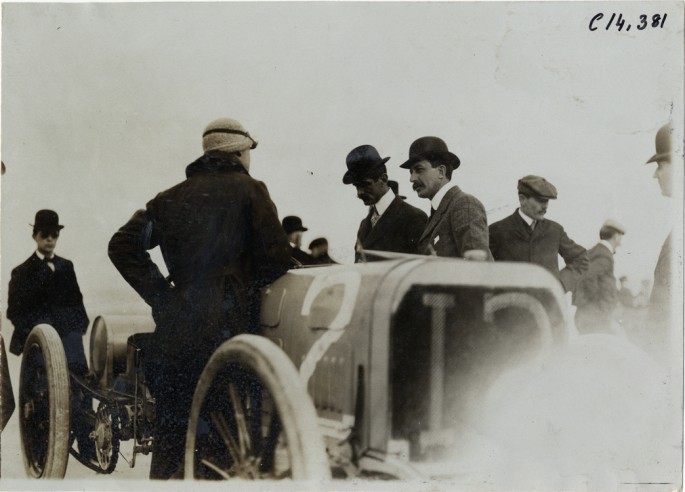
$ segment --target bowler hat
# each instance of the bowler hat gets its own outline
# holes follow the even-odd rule
[[[666,124],[659,129],[656,135],[655,141],[656,153],[645,163],[649,163],[662,161],[671,162],[671,132],[672,130],[670,124]]]
[[[372,145],[361,145],[349,152],[346,159],[347,171],[343,177],[343,184],[350,184],[357,180],[364,179],[372,175],[380,170],[385,170],[384,165],[391,157],[381,158],[377,150]]]
[[[316,247],[321,246],[325,246],[329,245],[327,239],[323,237],[319,237],[311,241],[309,245],[309,249],[311,250]]]
[[[57,213],[51,210],[44,209],[38,211],[35,216],[35,224],[28,224],[33,226],[34,231],[56,231],[60,230],[64,228],[64,226],[59,224],[59,218]]]
[[[300,218],[296,216],[286,216],[282,221],[282,226],[286,234],[289,234],[293,232],[300,231],[307,231],[308,229],[302,225],[302,222]]]
[[[517,188],[519,192],[525,195],[549,199],[557,199],[557,189],[543,177],[532,175],[527,175],[519,180]]]
[[[229,153],[242,151],[256,148],[258,142],[250,136],[250,135],[238,121],[230,118],[222,118],[213,121],[206,127],[203,133],[203,148],[204,152],[216,151],[216,150]]]
[[[442,163],[454,170],[458,168],[460,164],[460,160],[456,155],[449,151],[445,142],[440,138],[432,136],[426,136],[415,140],[411,145],[409,151],[409,159],[399,166],[402,168],[409,169],[417,162],[424,159],[431,161],[435,158],[442,158]]]

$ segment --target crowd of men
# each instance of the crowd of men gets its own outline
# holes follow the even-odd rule
[[[327,239],[318,237],[309,244],[310,253],[302,252],[302,233],[308,230],[298,216],[285,216],[281,222],[265,185],[250,176],[251,152],[258,144],[235,119],[224,118],[209,123],[202,134],[203,155],[185,168],[186,180],[156,195],[113,235],[109,243],[109,257],[122,276],[151,307],[156,327],[146,351],[145,368],[150,390],[156,401],[156,430],[150,477],[160,479],[182,477],[185,435],[194,387],[211,353],[223,342],[237,333],[259,333],[259,291],[294,266],[335,263],[328,254]],[[573,292],[578,330],[587,332],[607,329],[619,295],[613,270],[613,255],[626,231],[618,222],[608,220],[599,231],[599,243],[589,251],[572,241],[561,225],[545,217],[550,200],[557,199],[557,188],[541,176],[527,175],[517,182],[519,206],[509,217],[488,225],[484,206],[477,198],[459,189],[453,177],[461,162],[440,137],[428,136],[415,140],[409,148],[409,158],[399,166],[408,171],[414,192],[431,203],[430,215],[407,203],[387,175],[386,161],[372,145],[360,145],[348,153],[342,182],[355,187],[358,198],[368,207],[368,214],[360,223],[355,240],[356,262],[375,260],[368,250],[455,257],[473,261],[517,261],[537,264],[554,274],[566,292]],[[37,251],[11,272],[7,316],[15,328],[10,344],[11,353],[20,355],[32,326],[45,322],[54,326],[63,341],[70,371],[83,375],[88,371],[82,341],[88,322],[72,262],[53,253],[63,226],[54,210],[39,210],[32,229]],[[656,176],[664,194],[671,196],[670,128],[666,126],[657,133],[657,152],[649,161],[657,164]],[[671,244],[670,237],[658,261],[652,296],[652,308],[660,314],[668,302]],[[76,420],[73,424],[81,455],[95,457],[85,429]],[[165,277],[147,252],[159,246],[170,276]],[[559,255],[564,259],[565,267],[559,271]]]

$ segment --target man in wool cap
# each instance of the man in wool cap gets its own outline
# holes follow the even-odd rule
[[[586,249],[571,240],[561,225],[545,218],[549,200],[557,198],[557,189],[542,176],[529,175],[519,179],[517,187],[520,206],[512,215],[490,225],[490,249],[495,261],[519,261],[537,264],[547,269],[559,280],[566,291],[573,291],[578,281],[587,269],[589,261]],[[560,272],[558,264],[558,255],[564,259],[565,267]]]
[[[144,349],[146,375],[156,403],[157,423],[149,478],[182,478],[185,439],[193,392],[202,370],[213,351],[226,339],[241,332],[257,333],[259,329],[259,289],[282,275],[290,265],[289,244],[266,186],[249,175],[251,152],[258,144],[237,120],[225,118],[211,122],[204,130],[202,140],[204,154],[185,168],[186,179],[152,199],[115,233],[109,244],[109,257],[124,278],[151,307],[156,327]],[[146,252],[156,246],[160,247],[170,277],[164,277]]]

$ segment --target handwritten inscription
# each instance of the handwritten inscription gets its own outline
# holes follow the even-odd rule
[[[623,13],[614,13],[605,15],[604,13],[597,13],[590,21],[588,27],[590,31],[596,31],[602,28],[607,31],[613,29],[620,31],[625,30],[629,32],[634,25],[637,30],[644,30],[648,28],[663,28],[667,17],[667,13],[659,14],[659,13],[651,15],[643,14],[636,18],[632,19],[624,18]]]

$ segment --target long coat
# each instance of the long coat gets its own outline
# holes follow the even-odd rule
[[[490,228],[490,249],[495,261],[517,261],[534,263],[544,267],[559,279],[566,291],[572,291],[580,278],[587,269],[589,262],[586,249],[572,241],[568,236],[561,225],[553,221],[545,219],[538,222],[533,231],[519,214],[518,208],[512,215],[492,224]],[[558,261],[559,254],[563,258],[566,265],[560,272]]]
[[[419,241],[419,254],[432,254],[434,249],[437,256],[462,257],[467,250],[481,250],[490,255],[486,212],[481,202],[476,198],[464,192],[455,186],[446,193],[437,209],[429,219]]]
[[[89,323],[83,302],[83,298],[79,287],[72,262],[54,254],[52,261],[55,268],[54,273],[45,262],[34,253],[24,262],[12,270],[8,293],[8,302],[7,317],[13,323],[15,329],[10,342],[10,352],[19,355],[23,350],[23,346],[32,328],[38,324],[45,323],[52,325],[60,336],[64,337],[73,331],[83,334],[87,331]]]
[[[290,265],[289,244],[265,185],[251,177],[242,166],[221,155],[205,154],[186,168],[186,180],[163,192],[147,203],[146,209],[138,211],[112,238],[109,244],[109,257],[124,278],[151,307],[157,325],[151,341],[157,349],[151,356],[182,362],[200,353],[208,354],[221,342],[233,334],[258,330],[259,289],[282,275]],[[156,246],[160,247],[170,278],[164,277],[147,252]]]
[[[578,283],[573,293],[573,302],[577,308],[575,316],[577,329],[582,332],[591,331],[608,331],[611,327],[612,315],[618,303],[618,291],[614,274],[614,261],[613,254],[603,243],[598,243],[588,251],[589,267]]]
[[[369,216],[361,221],[358,231],[358,243],[365,249],[415,254],[418,253],[417,247],[419,238],[426,224],[427,216],[423,211],[407,203],[399,197],[395,197],[388,207],[372,228]]]

